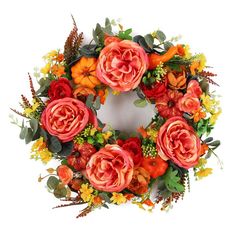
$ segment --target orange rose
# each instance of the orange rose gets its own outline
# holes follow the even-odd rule
[[[117,91],[129,91],[136,88],[139,84],[143,75],[147,69],[148,65],[148,59],[147,55],[142,47],[141,47],[136,43],[128,40],[124,40],[120,42],[113,42],[109,44],[102,50],[98,59],[98,65],[97,63],[96,73],[99,80],[113,89]]]
[[[60,165],[57,169],[57,173],[60,179],[64,185],[67,185],[73,178],[73,172],[68,166],[64,165]]]
[[[199,99],[192,94],[190,93],[186,93],[183,97],[178,100],[178,104],[179,110],[190,113],[194,113],[193,112],[198,110],[200,107],[200,103]]]
[[[86,168],[86,174],[91,184],[98,190],[109,192],[119,192],[126,188],[129,184],[132,178],[133,172],[133,161],[131,156],[129,153],[119,146],[114,144],[115,145],[107,145],[91,156]]]
[[[192,127],[188,125],[185,119],[179,116],[175,116],[167,120],[164,124],[160,129],[158,133],[157,142],[157,147],[158,153],[161,158],[165,160],[169,159],[179,166],[188,169],[191,167],[195,166],[198,162],[201,150],[200,140],[194,131]]]

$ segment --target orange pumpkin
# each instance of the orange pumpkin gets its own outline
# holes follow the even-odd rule
[[[71,69],[72,74],[71,75],[75,84],[77,84],[81,85],[85,87],[91,88],[91,89],[100,84],[100,82],[96,76],[96,71],[97,59],[95,58],[91,58],[81,57],[81,58]]]

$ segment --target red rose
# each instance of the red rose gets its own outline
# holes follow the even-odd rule
[[[156,100],[164,94],[165,94],[167,90],[166,87],[165,83],[162,83],[158,82],[156,83],[149,88],[150,87],[148,87],[143,84],[141,85],[141,89],[147,98],[150,99]]]
[[[60,78],[57,80],[55,80],[50,83],[50,86],[48,91],[48,95],[51,101],[62,98],[67,97],[72,97],[72,88],[68,79],[64,78]]]
[[[164,124],[160,129],[158,133],[157,142],[157,147],[158,153],[161,158],[165,160],[169,159],[179,166],[188,169],[191,167],[195,166],[198,162],[201,153],[201,149],[200,140],[191,126],[189,126],[185,119],[179,116],[175,116],[167,120]]]
[[[134,166],[139,166],[141,163],[143,158],[141,146],[141,142],[139,138],[135,137],[131,137],[124,141],[122,140],[118,140],[118,145],[122,147],[122,148],[130,153],[133,160]]]

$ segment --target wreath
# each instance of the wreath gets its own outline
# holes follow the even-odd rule
[[[45,66],[40,69],[34,68],[34,80],[29,74],[29,79],[32,96],[32,102],[21,94],[21,102],[22,112],[12,109],[16,113],[24,118],[22,122],[11,116],[11,122],[21,127],[20,138],[24,140],[26,144],[33,142],[31,150],[31,158],[46,164],[53,159],[58,163],[57,168],[46,168],[47,174],[39,177],[38,181],[47,180],[47,188],[55,197],[68,202],[57,207],[86,204],[78,216],[84,216],[95,209],[104,207],[108,209],[109,204],[123,204],[129,202],[137,205],[141,208],[151,211],[160,202],[162,210],[167,210],[184,195],[185,191],[190,188],[189,178],[190,172],[197,180],[212,174],[212,168],[208,167],[207,162],[212,154],[217,157],[214,150],[220,145],[220,140],[214,140],[209,136],[221,111],[217,95],[209,90],[209,84],[218,85],[212,78],[217,75],[208,71],[204,54],[191,54],[188,44],[176,44],[177,37],[167,40],[165,35],[162,31],[158,30],[144,36],[138,35],[133,37],[131,28],[125,29],[113,20],[106,19],[104,28],[98,23],[93,31],[93,40],[88,44],[83,44],[83,33],[78,33],[77,26],[73,18],[74,26],[65,43],[64,51],[56,50],[51,51],[44,56]],[[155,110],[155,114],[147,127],[138,127],[135,135],[117,130],[99,120],[96,113],[106,101],[107,95],[111,92],[116,95],[135,90],[138,96],[133,105],[143,107],[150,103]],[[39,85],[36,91],[33,85],[36,80]]]

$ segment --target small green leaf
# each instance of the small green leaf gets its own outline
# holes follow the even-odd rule
[[[166,38],[165,34],[161,31],[159,30],[157,30],[156,33],[156,35],[158,39],[160,42],[164,42]]]
[[[94,96],[95,95],[89,94],[86,100],[86,106],[89,108],[91,108],[93,104]]]
[[[95,140],[91,137],[88,137],[87,142],[90,144],[94,144]]]
[[[97,96],[96,99],[93,104],[94,109],[99,110],[101,106],[100,100],[100,96]]]
[[[169,191],[174,192],[183,192],[185,189],[183,185],[181,184],[180,183],[180,177],[178,175],[178,170],[173,170],[172,166],[171,168],[170,166],[167,171],[163,177],[165,184],[166,187]]]
[[[150,34],[148,34],[144,36],[146,42],[148,46],[152,49],[153,47],[154,39],[152,35]]]
[[[171,42],[167,41],[165,42],[164,43],[164,49],[167,51],[170,47],[174,46],[173,45]]]
[[[59,140],[56,136],[51,136],[50,134],[48,142],[48,148],[51,152],[55,153],[59,153],[62,149],[62,146]]]
[[[31,128],[26,129],[28,130],[27,133],[25,137],[25,143],[27,144],[31,142],[33,138],[33,132]]]
[[[69,141],[71,142],[62,143],[61,146],[62,144],[62,150],[57,154],[60,156],[64,156],[64,157],[68,156],[72,153],[73,149],[74,146],[73,141]]]
[[[64,187],[62,188],[58,186],[54,189],[54,193],[53,191],[55,197],[57,198],[61,198],[66,197],[67,193],[67,189]]]
[[[134,101],[134,105],[137,107],[143,108],[144,107],[147,105],[147,101],[144,99],[138,99]]]
[[[216,147],[220,146],[221,142],[220,144],[220,140],[216,140],[210,143],[208,143],[209,146],[213,146]]]
[[[97,194],[104,200],[106,201],[104,202],[111,203],[110,197],[109,197],[107,193],[104,192]]]
[[[200,80],[200,83],[199,83],[202,90],[205,94],[208,94],[209,92],[209,84],[207,80],[207,79],[204,78],[201,82]]]
[[[30,127],[32,128],[33,134],[34,136],[36,132],[37,132],[38,128],[38,120],[37,120],[33,118],[33,119],[30,120]]]
[[[47,185],[50,190],[52,190],[56,189],[57,185],[58,187],[59,181],[56,177],[52,176],[50,176],[47,181]]]
[[[202,142],[207,143],[208,143],[214,140],[213,139],[212,137],[209,137],[207,138]]]
[[[20,136],[19,134],[20,139],[25,139],[26,135],[27,135],[28,129],[27,127],[22,127],[21,129]]]

